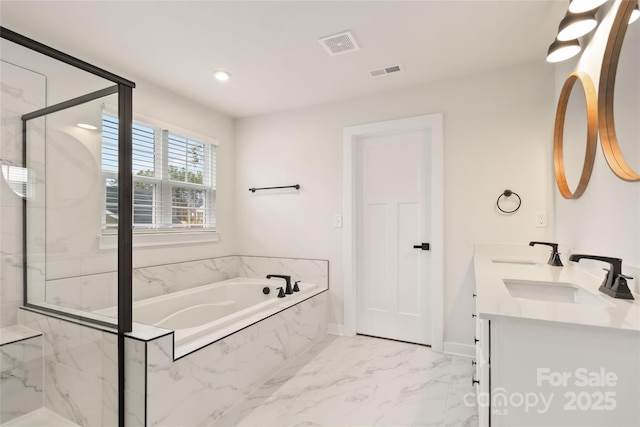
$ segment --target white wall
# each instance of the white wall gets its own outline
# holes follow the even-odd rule
[[[555,188],[554,194],[556,210],[557,240],[575,252],[617,257],[624,259],[623,272],[636,277],[628,283],[640,293],[640,206],[640,182],[628,182],[616,177],[607,164],[598,138],[598,144],[593,172],[588,187],[581,198],[574,200],[565,200]],[[636,40],[626,37],[622,52],[628,54],[620,62],[615,86],[632,95],[620,103],[615,104],[616,129],[620,139],[620,144],[629,164],[640,173],[640,150],[638,128],[640,113],[638,109],[640,74],[632,69],[638,70],[640,43],[638,37],[640,22],[636,22],[629,30],[635,32]],[[599,14],[602,18],[598,28],[588,40],[583,40],[584,52],[567,64],[556,67],[556,100],[560,93],[564,80],[573,71],[585,71],[591,76],[597,91],[603,55],[614,16],[620,4],[619,0],[607,5]],[[629,127],[635,127],[635,137],[628,139],[621,137],[629,134]],[[582,163],[582,158],[568,158],[567,163],[575,162]],[[599,270],[605,264],[597,263],[597,274],[604,274]],[[616,99],[625,93],[616,90]],[[634,60],[635,64],[629,63],[630,58]]]
[[[395,92],[251,118],[239,119],[236,123],[236,180],[237,248],[239,253],[272,256],[322,258],[330,260],[331,323],[343,324],[342,249],[342,229],[332,228],[332,216],[342,212],[342,130],[348,126],[438,112],[444,113],[445,215],[445,315],[445,341],[473,344],[472,297],[474,282],[472,264],[473,243],[481,242],[526,243],[531,240],[551,239],[554,234],[554,222],[551,214],[549,228],[534,228],[535,211],[553,212],[552,187],[552,152],[554,89],[553,68],[545,63],[537,62]],[[514,215],[504,216],[495,209],[496,199],[507,187],[522,196],[522,208]],[[266,192],[251,194],[247,189],[251,187],[297,184],[302,186],[301,191]]]
[[[134,91],[134,114],[141,114],[218,140],[217,161],[217,228],[220,233],[220,242],[149,249],[138,248],[134,252],[134,266],[153,265],[236,254],[234,231],[236,227],[235,220],[235,188],[234,122],[231,118],[138,78],[133,78],[137,85]]]

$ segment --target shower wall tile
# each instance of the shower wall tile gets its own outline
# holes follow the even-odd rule
[[[0,424],[1,424],[35,410],[43,406],[43,377],[42,336],[36,336],[0,346],[0,396],[2,396],[2,402],[0,406]]]
[[[326,312],[326,293],[323,293],[221,340],[174,361],[172,357],[172,335],[148,343],[147,421],[149,426],[197,425],[209,425],[268,378],[288,360],[297,356],[326,334],[326,316],[320,315]]]
[[[0,75],[2,83],[0,90],[0,112],[2,124],[0,131],[0,164],[5,166],[22,167],[22,114],[40,109],[46,105],[46,76],[4,61],[0,61]],[[15,193],[0,174],[0,306],[0,328],[17,324],[17,311],[22,301],[22,198]]]
[[[72,421],[81,426],[100,425],[102,417],[103,399],[103,382],[97,378],[74,369],[64,364],[56,362],[53,358],[45,358],[45,407]]]
[[[254,278],[263,278],[269,274],[279,274],[290,275],[293,281],[299,280],[304,282],[311,283],[324,287],[328,287],[328,278],[329,262],[325,260],[262,257],[254,256],[239,256],[238,276]]]
[[[101,425],[102,420],[110,420],[117,415],[117,399],[113,401],[113,390],[117,390],[117,338],[115,334],[22,309],[20,315],[22,324],[32,329],[42,332],[44,364],[44,406],[82,426],[91,425]]]
[[[22,261],[22,208],[15,206],[1,206],[0,211],[0,328],[17,324],[17,311],[23,300],[23,281],[22,274],[23,270]],[[0,187],[6,185],[0,178]],[[12,193],[11,193],[12,198],[20,199]]]

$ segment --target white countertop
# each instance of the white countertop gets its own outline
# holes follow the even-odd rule
[[[539,251],[527,251],[525,247],[505,252],[513,255],[507,255],[496,246],[489,249],[476,250],[474,261],[476,284],[476,300],[477,311],[480,318],[493,319],[508,317],[513,318],[539,320],[618,329],[640,332],[640,295],[634,293],[635,300],[624,300],[610,297],[598,291],[605,274],[603,270],[601,276],[595,276],[579,268],[576,263],[570,262],[563,256],[564,267],[554,267],[547,264],[548,254],[541,256]],[[572,283],[581,287],[603,301],[606,305],[584,305],[568,303],[542,301],[512,297],[504,283],[503,279],[528,280],[535,281]],[[536,265],[526,264],[517,264],[518,261],[535,261]]]

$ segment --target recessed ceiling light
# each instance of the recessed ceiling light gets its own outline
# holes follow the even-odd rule
[[[218,70],[213,73],[214,78],[220,81],[226,81],[230,79],[231,75],[226,71],[222,70]]]
[[[92,130],[97,130],[97,127],[89,124],[83,123],[77,123],[77,126],[83,129]]]

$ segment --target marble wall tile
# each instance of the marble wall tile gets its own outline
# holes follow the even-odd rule
[[[117,356],[117,336],[112,333],[87,327],[71,322],[28,311],[21,310],[21,323],[30,328],[42,332],[44,364],[44,403],[46,407],[66,418],[82,426],[91,425],[100,425],[105,420],[113,420],[117,415],[117,389],[118,379]]]
[[[279,274],[290,275],[293,281],[300,280],[304,282],[313,283],[325,288],[328,287],[328,276],[329,263],[325,260],[316,260],[285,258],[280,258],[249,256],[240,256],[237,275],[241,277],[262,278],[269,274]]]
[[[22,114],[44,107],[46,102],[46,76],[4,61],[0,61],[2,84],[0,90],[0,111],[2,123],[0,130],[0,165],[22,167]],[[17,307],[22,304],[22,198],[14,193],[2,176],[0,176],[0,273],[1,304],[0,327],[17,324]],[[34,297],[40,297],[39,293],[34,293]]]
[[[102,417],[103,396],[102,381],[95,377],[74,369],[64,364],[56,362],[54,358],[48,357],[45,360],[45,407],[59,414],[81,426],[100,425]]]
[[[193,261],[138,268],[134,269],[133,285],[134,301],[170,293],[236,277],[237,263],[237,257],[233,256],[224,257]]]
[[[125,352],[126,356],[125,369],[125,389],[126,389],[133,393],[144,396],[145,392],[146,370],[146,342],[127,337],[125,340]]]
[[[92,311],[117,305],[117,272],[107,273],[80,276],[54,280],[48,280],[46,284],[46,302],[64,307],[88,311]]]
[[[0,396],[2,396],[2,402],[0,406],[0,423],[4,423],[37,409],[43,406],[43,387],[44,389],[42,354],[42,335],[0,346]]]

